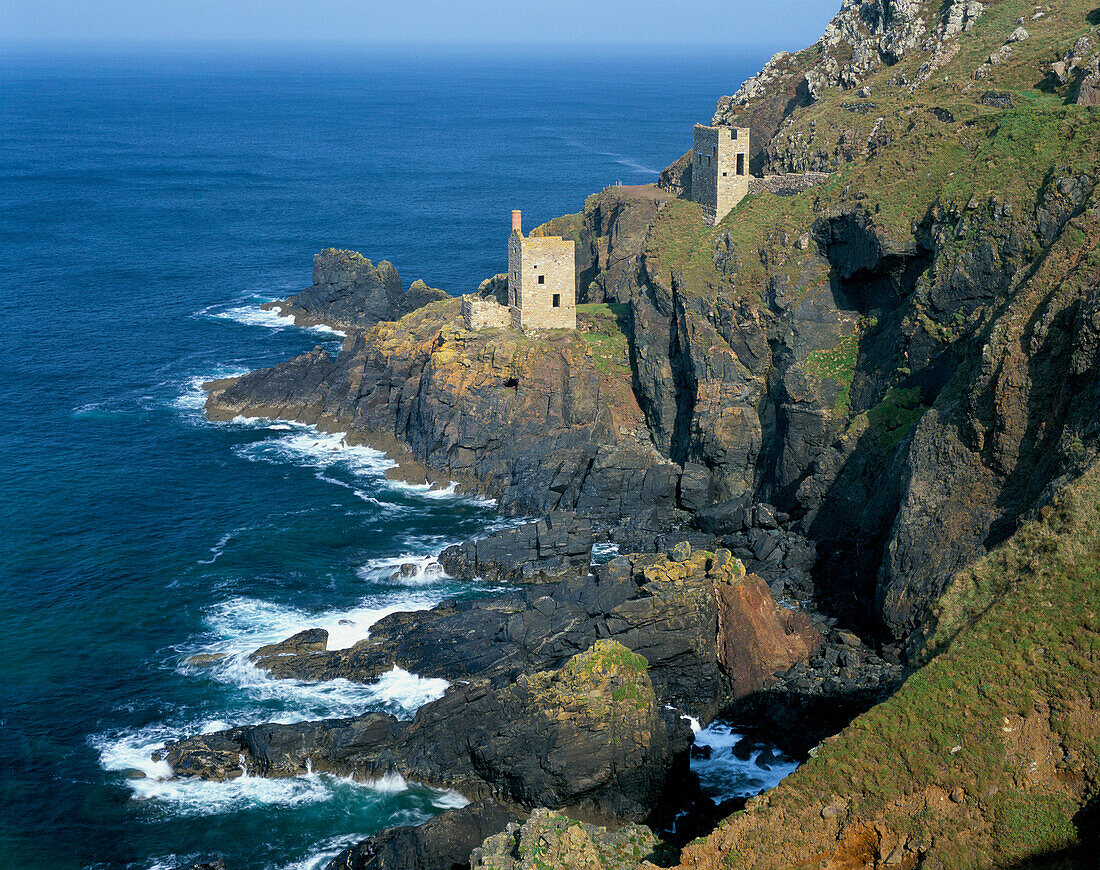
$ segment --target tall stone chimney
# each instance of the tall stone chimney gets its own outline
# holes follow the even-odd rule
[[[522,234],[522,221],[521,210],[512,210],[512,232]]]

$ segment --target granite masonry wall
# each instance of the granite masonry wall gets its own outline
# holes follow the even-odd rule
[[[462,300],[462,314],[466,328],[470,330],[479,330],[489,328],[508,328],[512,326],[512,314],[510,308],[501,304],[493,297],[482,297],[475,294],[466,294]]]
[[[749,140],[750,132],[748,128],[714,127],[696,124],[694,128],[691,175],[691,198],[702,206],[705,217],[713,225],[721,221],[749,192]]]
[[[575,242],[557,237],[539,237],[525,238],[515,230],[509,240],[509,270],[508,283],[513,327],[524,331],[541,329],[576,328],[575,270]]]

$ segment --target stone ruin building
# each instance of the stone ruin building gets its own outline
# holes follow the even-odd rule
[[[575,242],[557,237],[524,237],[522,233],[522,216],[518,209],[512,212],[512,229],[508,244],[509,267],[507,277],[508,306],[499,304],[495,298],[470,294],[464,295],[462,309],[466,328],[473,330],[508,327],[525,332],[546,329],[576,329],[575,270]]]
[[[691,193],[693,201],[701,205],[705,217],[711,225],[717,225],[749,192],[749,129],[721,126],[707,126],[696,123],[694,130],[691,175]]]
[[[830,177],[828,173],[812,172],[756,177],[749,174],[750,129],[696,124],[694,130],[691,171],[691,199],[702,207],[705,219],[714,227],[749,194],[773,194],[783,196],[793,195],[823,183]]]

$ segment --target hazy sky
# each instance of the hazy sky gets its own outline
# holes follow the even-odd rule
[[[211,41],[237,43],[301,42],[461,44],[468,43],[650,44],[716,46],[780,46],[798,49],[816,40],[841,0],[618,0],[378,0],[9,0],[0,19],[0,41],[21,43],[124,42],[182,43]]]

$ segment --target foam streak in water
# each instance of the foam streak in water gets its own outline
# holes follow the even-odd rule
[[[263,309],[259,303],[235,306],[213,314],[215,318],[235,321],[244,325],[265,327],[271,329],[281,329],[296,326],[292,316],[283,314],[274,310]],[[340,338],[345,337],[346,333],[324,325],[314,325],[307,327],[301,327],[309,331]],[[199,314],[208,314],[208,308]]]

